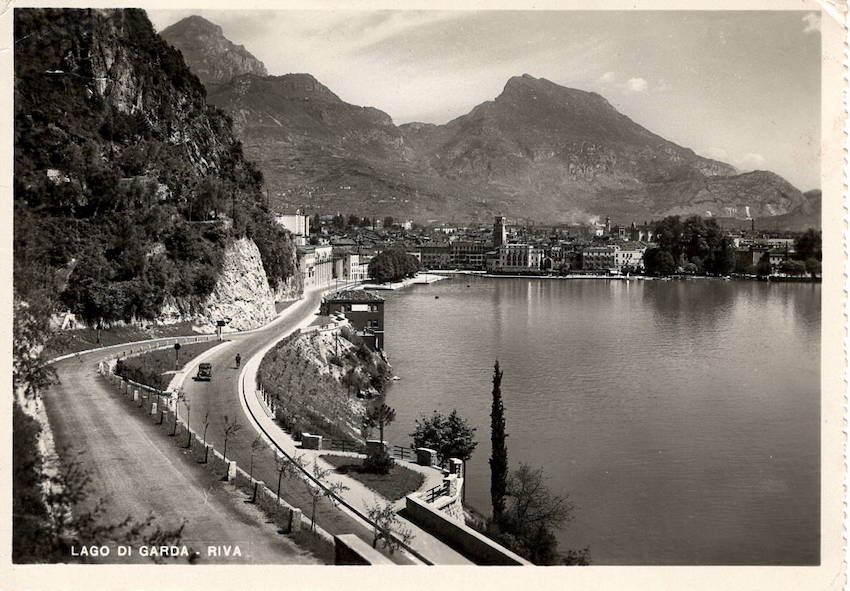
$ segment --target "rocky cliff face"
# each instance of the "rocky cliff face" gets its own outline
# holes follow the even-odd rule
[[[240,303],[251,302],[252,323],[268,318],[271,298],[267,280],[263,291],[253,270],[235,276],[233,267],[256,268],[258,259],[273,284],[293,285],[292,242],[268,214],[261,194],[262,176],[253,164],[246,160],[226,114],[206,103],[204,87],[184,63],[180,53],[157,36],[143,10],[16,9],[15,14],[15,293],[25,301],[40,289],[39,283],[62,268],[71,270],[52,307],[66,308],[91,325],[156,320],[165,309],[178,316],[206,301],[206,318],[222,313],[236,318]],[[249,250],[242,239],[250,232],[256,246]],[[246,282],[242,296],[238,291],[243,277]]]
[[[168,324],[190,320],[201,332],[213,332],[216,328],[216,322],[221,319],[232,318],[223,332],[248,330],[257,328],[271,321],[275,315],[275,295],[270,288],[258,249],[254,241],[244,238],[231,243],[225,250],[223,264],[211,294],[199,304],[191,305],[187,302],[173,299],[168,302],[164,307],[158,321]]]
[[[267,75],[265,65],[242,46],[233,44],[223,34],[221,27],[210,22],[199,16],[191,16],[172,25],[160,32],[160,36],[181,52],[186,63],[208,89],[228,82],[236,76],[247,73],[263,76]]]

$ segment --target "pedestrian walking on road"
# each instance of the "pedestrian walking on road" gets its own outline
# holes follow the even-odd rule
[[[241,354],[237,353],[235,357],[236,367],[238,369],[240,368],[241,360]]]

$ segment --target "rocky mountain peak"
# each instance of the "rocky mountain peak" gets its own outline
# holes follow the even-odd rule
[[[194,15],[183,19],[161,31],[160,36],[182,53],[186,63],[208,89],[228,82],[235,77],[244,74],[253,74],[259,76],[267,76],[266,66],[243,46],[234,44],[225,37],[221,27],[197,15]]]

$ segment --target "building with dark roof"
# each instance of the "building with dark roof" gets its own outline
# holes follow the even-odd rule
[[[383,349],[384,339],[384,298],[365,290],[344,290],[329,295],[324,298],[321,307],[321,314],[330,315],[337,313],[341,313],[347,318],[355,332],[366,344],[372,350],[377,351]]]

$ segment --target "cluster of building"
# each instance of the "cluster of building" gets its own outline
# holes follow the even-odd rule
[[[309,216],[298,213],[278,217],[278,221],[296,236],[299,264],[307,288],[328,285],[336,281],[365,281],[368,277],[368,264],[373,256],[389,247],[402,247],[426,269],[453,269],[486,272],[496,274],[622,274],[643,272],[645,251],[654,246],[656,238],[653,226],[647,223],[622,225],[613,224],[609,218],[579,224],[539,227],[509,223],[505,216],[496,216],[492,226],[476,225],[464,227],[436,224],[414,230],[414,224],[407,222],[379,228],[374,225],[342,232],[320,218],[321,228],[311,228]],[[742,273],[751,272],[764,256],[768,256],[774,271],[778,272],[781,264],[793,254],[794,242],[793,237],[760,235],[753,231],[727,234],[736,248],[737,270]]]
[[[444,242],[417,245],[408,248],[408,252],[417,257],[426,269],[456,269],[486,271],[491,273],[518,274],[602,272],[619,274],[625,271],[638,271],[643,268],[643,253],[651,245],[652,229],[646,225],[612,226],[609,218],[605,224],[579,225],[560,230],[538,231],[526,228],[511,228],[504,216],[496,216],[491,232],[473,237],[455,229]]]
[[[310,217],[298,211],[293,214],[276,215],[276,222],[292,233],[296,246],[297,264],[303,279],[305,289],[325,287],[337,282],[365,281],[368,277],[368,266],[373,254],[361,253],[355,242],[348,240],[343,243],[333,244],[329,240],[321,241],[317,240],[315,244],[310,244]]]

